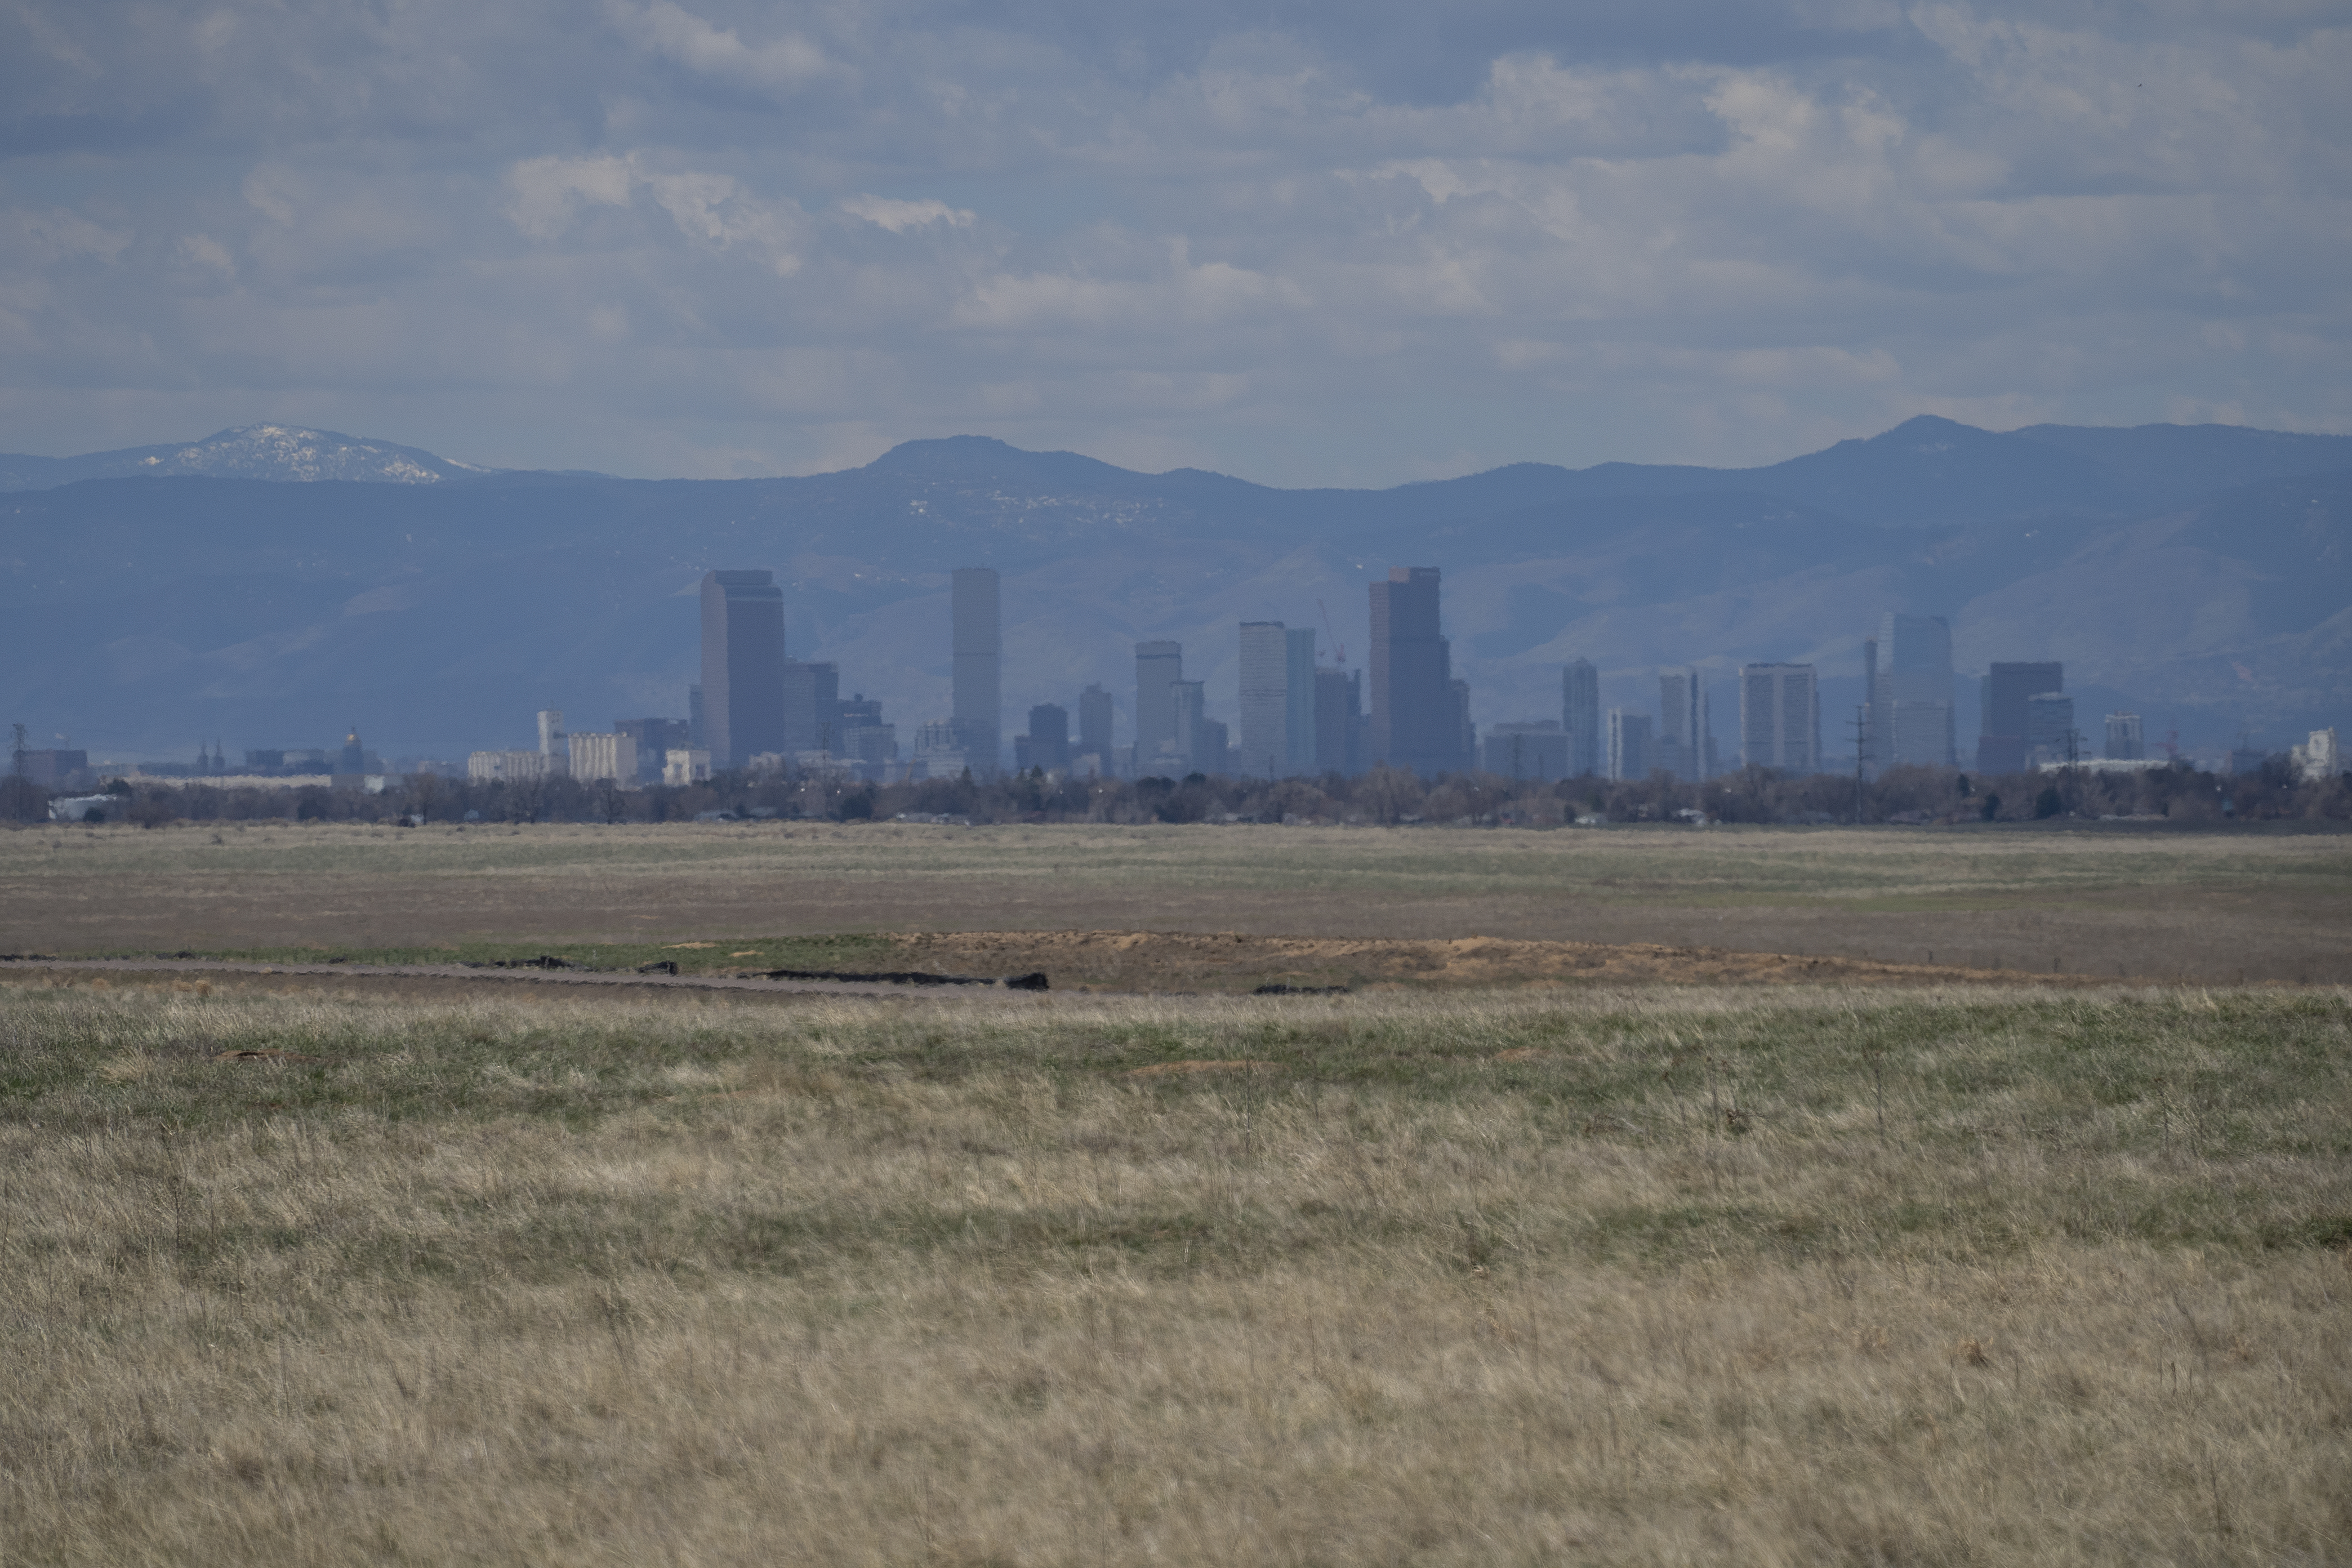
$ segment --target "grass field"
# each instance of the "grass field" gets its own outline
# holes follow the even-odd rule
[[[472,946],[573,943],[648,954],[687,940],[749,945],[881,933],[1156,931],[1342,940],[1470,938],[1651,943],[2134,978],[2352,984],[2352,835],[2125,831],[1693,829],[1508,830],[1052,826],[961,829],[932,826],[719,824],[419,829],[326,826],[28,829],[0,833],[0,952],[306,951],[449,955]]]
[[[22,1563],[2326,1563],[2352,1556],[2352,996],[2340,990],[1647,987],[1284,998],[1079,996],[788,1002],[513,994],[426,1000],[270,988],[269,984],[0,983],[0,1557]],[[165,839],[66,853],[201,857]],[[593,879],[558,849],[520,875]]]

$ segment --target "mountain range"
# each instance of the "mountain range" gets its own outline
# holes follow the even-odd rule
[[[576,730],[683,710],[698,658],[696,581],[709,567],[771,567],[784,585],[791,653],[840,663],[843,689],[881,697],[902,735],[948,709],[947,581],[955,565],[992,564],[1003,572],[1006,732],[1039,700],[1070,705],[1089,680],[1114,692],[1127,732],[1135,640],[1177,637],[1216,715],[1234,716],[1239,620],[1276,619],[1323,628],[1322,658],[1363,662],[1368,582],[1398,563],[1444,567],[1447,628],[1479,722],[1558,715],[1559,665],[1583,656],[1602,668],[1604,701],[1651,708],[1658,665],[1696,663],[1710,671],[1719,745],[1737,755],[1735,667],[1759,658],[1817,663],[1830,716],[1859,700],[1861,642],[1889,609],[1947,615],[1964,677],[1994,659],[2063,658],[2085,731],[2111,706],[2141,711],[2152,739],[2177,730],[2184,746],[2284,745],[2312,727],[2352,721],[2352,438],[2210,426],[2033,426],[2000,434],[1927,416],[1763,468],[1518,464],[1464,478],[1377,490],[1276,489],[1193,468],[1153,475],[971,437],[908,442],[861,468],[804,478],[688,482],[483,468],[389,443],[291,426],[252,426],[193,443],[65,458],[0,456],[0,716],[112,758],[185,756],[215,736],[231,748],[328,744],[353,724],[387,757],[530,743],[534,709],[562,707]],[[1975,682],[1960,680],[1960,731],[1974,735]]]

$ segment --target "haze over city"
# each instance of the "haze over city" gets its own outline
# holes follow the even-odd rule
[[[2352,459],[2345,275],[2347,27],[2324,5],[2169,10],[1874,4],[1110,8],[1024,5],[785,7],[667,0],[290,8],[229,3],[197,13],[31,4],[0,15],[0,477],[12,502],[7,700],[35,739],[117,762],[334,749],[352,726],[420,767],[524,743],[535,711],[685,721],[697,676],[696,585],[709,570],[773,573],[789,660],[824,667],[911,737],[959,711],[940,615],[955,569],[1003,574],[1001,766],[1027,710],[1108,690],[1134,766],[1137,646],[1181,644],[1208,721],[1241,731],[1244,625],[1313,630],[1322,664],[1370,668],[1369,590],[1397,570],[1444,573],[1440,624],[1469,735],[1554,714],[1566,668],[1590,662],[1601,710],[1653,708],[1661,669],[1726,696],[1748,664],[1813,668],[1830,766],[1886,615],[1939,617],[1951,637],[1953,763],[1964,761],[1993,663],[2063,667],[2084,711],[2122,712],[2215,766],[2331,723],[2352,672],[2336,619],[2352,602],[2336,532]]]

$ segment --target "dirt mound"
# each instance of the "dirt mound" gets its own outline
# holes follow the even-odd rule
[[[1821,956],[1649,944],[1615,944],[1474,937],[1449,940],[1323,939],[1224,933],[1127,931],[975,932],[894,934],[909,967],[953,968],[976,974],[1045,971],[1057,989],[1250,992],[1272,984],[1293,988],[1681,984],[1944,984],[1958,982],[2076,985],[2093,983],[2082,978]]]

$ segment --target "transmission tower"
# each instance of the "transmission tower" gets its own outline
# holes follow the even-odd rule
[[[1852,723],[1853,736],[1855,751],[1855,823],[1862,826],[1864,816],[1866,768],[1870,757],[1870,738],[1866,705],[1858,705]]]

